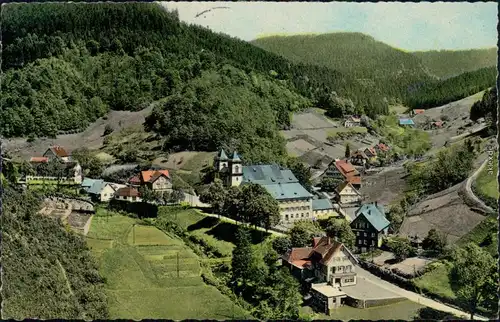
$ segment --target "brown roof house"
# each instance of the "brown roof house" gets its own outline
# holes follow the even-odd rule
[[[345,160],[336,160],[329,168],[324,174],[328,177],[336,178],[348,181],[350,183],[357,189],[361,188],[361,178],[360,174],[349,161]]]
[[[133,187],[122,187],[117,190],[115,194],[115,199],[120,200],[132,202],[140,202],[143,200],[140,198],[140,194],[138,190]]]
[[[71,156],[67,153],[65,149],[59,146],[50,146],[42,156],[35,156],[30,158],[30,162],[34,168],[37,175],[33,176],[26,176],[26,182],[30,182],[32,184],[39,182],[45,183],[46,182],[69,181],[75,184],[81,184],[83,179],[83,172],[79,163],[71,159]],[[62,167],[63,173],[47,173],[46,164],[52,161],[58,161],[63,165]]]
[[[321,310],[328,314],[332,310],[342,305],[347,295],[342,290],[342,288],[356,285],[356,277],[355,266],[359,263],[353,255],[343,244],[329,237],[314,237],[312,247],[292,248],[288,253],[283,256],[283,264],[290,269],[293,275],[310,286],[310,290],[313,300],[313,304]]]
[[[71,161],[71,157],[69,153],[62,147],[57,145],[53,145],[55,146],[50,146],[43,155],[43,157],[46,157],[50,161],[54,159],[57,159],[64,162],[68,162]]]
[[[369,159],[367,155],[362,151],[361,150],[357,150],[351,154],[350,158],[350,162],[353,164],[363,166]]]
[[[145,186],[150,189],[154,191],[172,191],[172,181],[168,170],[148,170],[146,171],[141,171],[141,173],[129,179],[129,184],[136,186]]]

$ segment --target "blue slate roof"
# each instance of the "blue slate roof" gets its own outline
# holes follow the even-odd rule
[[[383,206],[379,205],[377,206],[373,204],[364,204],[356,211],[355,216],[356,218],[361,215],[364,216],[377,231],[381,231],[386,228],[390,225],[390,223],[385,216],[385,212]]]
[[[235,151],[233,154],[232,161],[240,161],[241,163],[241,159],[237,152]]]
[[[263,185],[270,184],[275,184],[282,183],[280,184],[291,183],[298,183],[298,179],[294,175],[291,170],[284,169],[277,165],[253,165],[249,166],[243,166],[243,182],[249,182]]]
[[[87,189],[85,188],[90,188],[98,179],[85,178],[84,179],[81,184],[82,188]]]
[[[275,199],[280,200],[306,198],[311,198],[314,196],[306,190],[298,181],[298,180],[289,169],[284,169],[277,165],[252,165],[250,166],[243,166],[243,177],[242,184],[254,183],[263,186]]]
[[[411,119],[399,119],[399,124],[402,125],[414,125],[414,121]]]
[[[93,184],[87,191],[90,194],[100,194],[103,188],[104,188],[106,183],[105,184],[104,180],[96,180]]]
[[[224,149],[221,149],[219,153],[217,154],[216,159],[221,160],[228,160],[227,154],[225,153]]]
[[[333,205],[331,203],[329,199],[314,199],[316,200],[312,200],[312,207],[313,211],[318,210],[328,210],[333,209]]]
[[[289,183],[287,184],[277,184],[261,185],[277,200],[282,200],[302,198],[312,198],[312,195],[299,183]]]

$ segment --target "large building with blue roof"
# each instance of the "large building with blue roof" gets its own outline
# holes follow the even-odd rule
[[[242,159],[235,151],[230,159],[223,149],[215,156],[214,165],[220,174],[222,179],[226,186],[238,186],[252,183],[261,185],[278,201],[280,206],[282,223],[288,223],[299,220],[311,220],[316,219],[318,214],[334,213],[333,206],[329,200],[313,200],[314,196],[301,185],[291,170],[283,168],[276,164],[266,165],[242,165]]]

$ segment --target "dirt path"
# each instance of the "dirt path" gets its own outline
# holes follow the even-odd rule
[[[397,294],[410,300],[434,309],[446,312],[467,319],[470,315],[470,314],[457,309],[447,305],[428,298],[413,292],[408,291],[393,284],[383,280],[374,275],[358,266],[356,268],[357,276],[358,280],[359,278],[367,280],[387,290]],[[486,321],[490,319],[475,314],[474,319]]]

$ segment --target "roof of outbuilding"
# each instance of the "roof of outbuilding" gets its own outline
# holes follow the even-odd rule
[[[328,210],[333,209],[333,206],[329,199],[314,199],[316,200],[312,200],[312,207],[313,211],[316,210]]]

